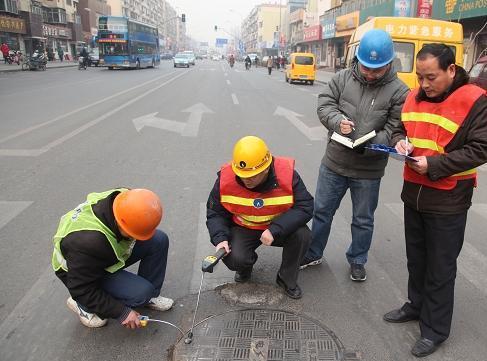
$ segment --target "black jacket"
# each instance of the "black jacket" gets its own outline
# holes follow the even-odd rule
[[[487,96],[482,95],[474,104],[462,125],[445,149],[445,154],[427,157],[428,167],[427,176],[434,181],[477,167],[487,162]],[[454,190],[440,190],[405,181],[403,187],[401,197],[406,206],[425,213],[450,214],[462,213],[470,207],[473,193],[474,183],[472,179],[458,181]],[[448,97],[455,90],[468,83],[468,76],[463,68],[457,67],[456,75],[453,83],[448,92],[437,98],[427,98],[423,91],[418,92],[417,100],[439,103]],[[394,130],[391,143],[395,144],[405,136],[405,129],[402,121],[400,126]]]
[[[94,231],[79,231],[68,234],[61,242],[61,251],[67,262],[68,273],[61,269],[55,273],[68,289],[73,299],[80,303],[88,312],[96,314],[102,318],[118,318],[122,321],[127,316],[130,309],[102,289],[100,284],[103,277],[110,274],[104,269],[119,262],[108,240],[102,232]],[[95,215],[111,230],[115,233],[117,239],[121,241],[122,237],[116,224],[112,208],[114,199],[119,192],[116,192],[95,204],[92,208]]]
[[[313,198],[306,188],[298,173],[294,170],[293,179],[293,188],[294,204],[290,209],[272,221],[268,228],[275,239],[287,236],[295,232],[298,228],[303,226],[312,218],[313,212]],[[218,172],[218,176],[213,188],[210,193],[207,203],[207,220],[206,224],[209,231],[211,242],[216,245],[223,241],[231,241],[231,227],[236,226],[232,219],[232,214],[221,205],[220,198],[220,172]],[[276,177],[273,164],[272,162],[267,180],[252,191],[264,193],[279,187]],[[239,177],[236,177],[238,183],[243,187],[244,186]]]

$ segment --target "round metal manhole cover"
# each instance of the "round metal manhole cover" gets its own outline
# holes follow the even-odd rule
[[[173,361],[281,361],[323,361],[344,360],[344,348],[333,332],[318,322],[304,316],[280,310],[260,309],[233,311],[214,316],[195,326],[193,342],[188,345],[184,343],[184,339],[179,340],[173,349],[172,356]]]

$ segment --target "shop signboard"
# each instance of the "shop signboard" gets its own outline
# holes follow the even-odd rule
[[[351,13],[337,17],[336,20],[336,37],[348,36],[352,34],[353,30],[358,26],[359,20],[359,10]]]
[[[315,25],[317,26],[313,26],[304,29],[303,36],[305,42],[318,41],[322,39],[322,29],[321,25]]]
[[[409,0],[395,0],[394,15],[396,17],[409,17],[411,12],[411,1]]]
[[[71,29],[45,24],[43,24],[43,36],[47,37],[58,38],[63,38],[70,39],[72,38],[72,34]]]
[[[26,34],[26,28],[24,19],[14,18],[2,16],[0,16],[0,31],[3,32]]]
[[[418,0],[417,12],[416,16],[422,18],[431,18],[432,14],[433,0]]]
[[[432,17],[437,19],[450,20],[454,20],[475,17],[483,17],[487,16],[487,0],[444,0],[442,1],[438,0],[433,2],[433,12]]]

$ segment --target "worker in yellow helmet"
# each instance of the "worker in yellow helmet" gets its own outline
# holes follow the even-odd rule
[[[70,296],[67,301],[67,307],[77,314],[81,323],[87,327],[93,328],[105,326],[108,318],[116,319],[124,326],[132,329],[141,327],[139,315],[133,308],[143,306],[163,312],[173,306],[173,300],[159,295],[165,276],[169,242],[167,235],[156,228],[162,219],[162,207],[159,197],[150,190],[118,188],[99,193],[90,193],[85,202],[63,216],[53,239],[54,247],[52,258],[52,265],[56,275],[69,290]],[[123,269],[140,261],[137,275]]]
[[[311,241],[311,233],[306,224],[311,218],[313,213],[313,198],[307,190],[299,175],[295,170],[293,158],[273,157],[264,141],[256,136],[245,136],[235,143],[232,162],[222,166],[207,203],[207,225],[211,239],[217,250],[224,248],[228,255],[222,260],[230,270],[236,271],[235,282],[245,282],[250,279],[253,266],[258,257],[255,251],[260,245],[282,247],[282,263],[277,275],[276,281],[289,297],[297,299],[302,297],[302,292],[297,283],[300,262]]]

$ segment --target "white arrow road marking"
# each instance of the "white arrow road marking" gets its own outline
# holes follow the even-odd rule
[[[323,126],[309,127],[298,118],[304,116],[294,112],[290,110],[280,106],[278,106],[275,111],[273,115],[276,116],[282,116],[289,120],[296,128],[310,140],[317,141],[325,139],[325,129]]]
[[[0,230],[10,221],[31,205],[34,202],[28,201],[0,201]]]
[[[228,85],[232,85],[231,84],[230,80],[227,79],[226,81]]]
[[[190,113],[186,123],[156,117],[157,112],[149,114],[133,119],[133,123],[137,131],[140,132],[145,126],[153,127],[177,133],[183,136],[194,137],[198,136],[199,127],[204,113],[214,113],[202,103],[198,103],[182,111],[183,112]]]
[[[239,103],[237,96],[233,93],[231,95],[234,105],[238,105]]]
[[[193,70],[189,70],[179,74],[160,84],[153,88],[126,102],[120,106],[89,122],[61,137],[53,141],[39,149],[0,149],[0,156],[38,156],[61,144],[80,133],[104,120],[123,109],[129,106],[148,95],[188,73]]]
[[[463,247],[457,262],[459,272],[470,282],[478,288],[480,292],[487,294],[487,279],[485,275],[487,272],[487,257],[485,256],[475,247],[471,243],[464,241]],[[397,217],[404,223],[403,208],[403,203],[386,203],[385,206]],[[472,204],[472,210],[480,215],[487,220],[487,204]]]

